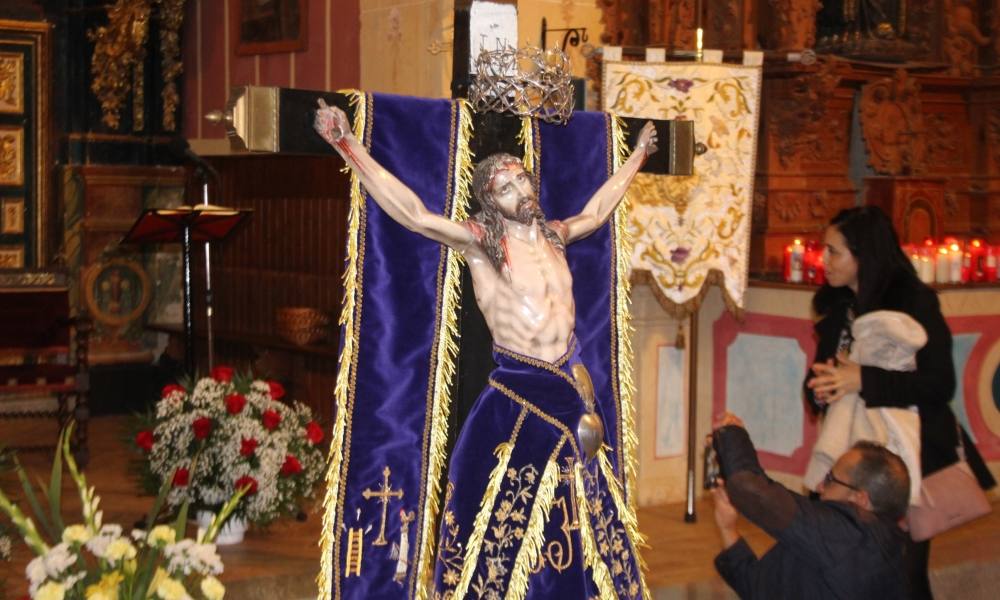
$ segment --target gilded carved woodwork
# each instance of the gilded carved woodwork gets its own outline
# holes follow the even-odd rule
[[[936,113],[926,116],[927,134],[927,152],[928,164],[933,166],[962,167],[966,162],[965,144],[960,144],[959,140],[962,132],[955,125],[956,118],[947,114]]]
[[[0,126],[0,185],[19,186],[24,183],[24,130],[20,127]]]
[[[0,52],[0,113],[9,113],[20,114],[24,109],[23,101],[24,93],[23,57],[21,54]]]
[[[706,47],[732,52],[739,52],[743,50],[744,36],[743,28],[745,19],[743,14],[744,4],[742,0],[708,0],[708,12],[705,24],[705,33]]]
[[[819,0],[766,0],[771,9],[770,14],[772,20],[770,26],[762,29],[771,32],[771,47],[782,50],[798,50],[812,48],[816,41],[816,14],[821,6]]]
[[[93,79],[91,89],[101,104],[103,123],[112,129],[119,129],[121,112],[129,94],[133,93],[133,130],[144,130],[144,65],[150,18],[154,4],[159,5],[160,25],[160,46],[163,86],[163,128],[168,131],[176,130],[176,113],[180,102],[175,81],[181,72],[179,32],[183,19],[183,0],[118,0],[108,11],[109,24],[88,32],[89,39],[95,43],[91,69]]]
[[[988,112],[986,122],[985,133],[988,144],[989,152],[990,157],[994,171],[1000,171],[1000,107],[994,105]]]
[[[132,87],[133,68],[144,60],[147,35],[152,4],[151,0],[119,0],[108,9],[109,24],[88,32],[89,39],[95,43],[91,71],[93,78],[91,88],[100,102],[103,114],[102,121],[111,129],[119,128],[121,110]]]
[[[945,59],[950,63],[948,74],[955,76],[975,76],[979,74],[978,63],[978,47],[984,47],[990,45],[990,39],[980,32],[975,22],[975,16],[971,7],[953,0],[943,0],[944,17],[946,26],[942,42],[942,47]]]
[[[161,94],[163,102],[162,127],[166,131],[175,131],[177,127],[177,113],[180,101],[176,81],[183,69],[180,54],[180,32],[183,21],[185,0],[157,0],[161,3],[160,12],[161,16],[160,43],[163,86]]]
[[[601,35],[601,43],[607,45],[644,45],[658,40],[648,37],[644,16],[645,0],[598,0],[597,4],[602,14],[600,21],[604,24],[604,29]],[[649,0],[649,11],[654,11],[656,5],[668,0]],[[655,26],[650,22],[650,31]]]
[[[768,118],[769,127],[775,140],[778,157],[782,166],[790,166],[796,158],[817,162],[832,161],[841,161],[843,152],[846,148],[846,124],[828,115],[827,103],[842,78],[835,72],[834,61],[822,61],[816,71],[785,80],[774,81],[767,97],[770,107]]]
[[[893,78],[884,78],[865,85],[862,89],[860,112],[862,132],[868,152],[869,163],[876,173],[890,175],[906,175],[924,172],[926,167],[927,145],[918,83],[908,75],[904,69],[897,69]]]

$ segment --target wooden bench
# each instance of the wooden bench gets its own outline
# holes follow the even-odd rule
[[[33,276],[5,277],[0,282],[0,412],[0,418],[56,417],[61,430],[72,416],[77,423],[73,440],[75,457],[82,467],[88,461],[87,432],[89,413],[87,393],[89,389],[87,349],[91,323],[86,317],[71,317],[69,295],[64,276],[51,274],[38,274]],[[56,396],[57,409],[12,406],[11,401],[34,396]]]

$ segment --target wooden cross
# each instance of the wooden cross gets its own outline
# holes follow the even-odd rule
[[[405,491],[401,490],[393,491],[389,482],[389,477],[391,472],[388,466],[385,466],[383,473],[384,479],[380,491],[374,491],[370,489],[366,489],[362,492],[362,496],[366,499],[376,498],[382,502],[382,513],[380,531],[378,537],[372,544],[379,547],[388,543],[385,537],[385,532],[388,510],[388,503],[390,498],[395,498],[402,499]]]

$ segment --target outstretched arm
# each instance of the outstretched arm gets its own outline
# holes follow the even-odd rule
[[[338,153],[358,176],[362,184],[379,206],[393,219],[410,230],[461,251],[466,251],[475,241],[474,235],[465,227],[442,216],[430,212],[416,194],[371,157],[367,150],[355,137],[344,112],[338,108],[329,106],[320,97],[314,123],[315,129]]]
[[[602,185],[579,214],[563,221],[567,229],[566,244],[588,236],[605,223],[606,223],[621,200],[636,174],[649,156],[657,151],[657,143],[656,131],[652,123],[647,121],[640,133],[638,142],[631,156],[619,170]]]

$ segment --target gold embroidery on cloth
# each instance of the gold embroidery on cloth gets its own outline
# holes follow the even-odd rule
[[[610,567],[611,576],[615,579],[616,598],[635,598],[644,587],[638,572],[637,560],[633,560],[633,546],[628,537],[628,531],[621,521],[621,515],[616,515],[616,507],[612,498],[608,498],[609,492],[600,486],[598,476],[585,467],[583,471],[587,488],[587,494],[591,501],[589,508],[590,517],[589,522],[592,526],[594,537],[601,560]],[[615,484],[607,480],[607,490]]]
[[[531,574],[531,566],[541,561],[543,547],[545,543],[545,530],[553,505],[555,494],[559,481],[559,473],[558,456],[566,441],[564,436],[549,456],[546,465],[530,515],[525,533],[513,567],[506,595],[506,600],[523,600],[527,592],[529,578]]]
[[[454,594],[455,598],[463,598],[469,589],[479,561],[479,555],[485,544],[487,529],[491,519],[492,510],[500,493],[504,478],[508,472],[508,464],[521,427],[527,415],[527,411],[523,406],[509,441],[502,443],[495,449],[494,454],[497,458],[497,464],[492,471],[468,540],[463,561],[463,567],[462,574]]]

